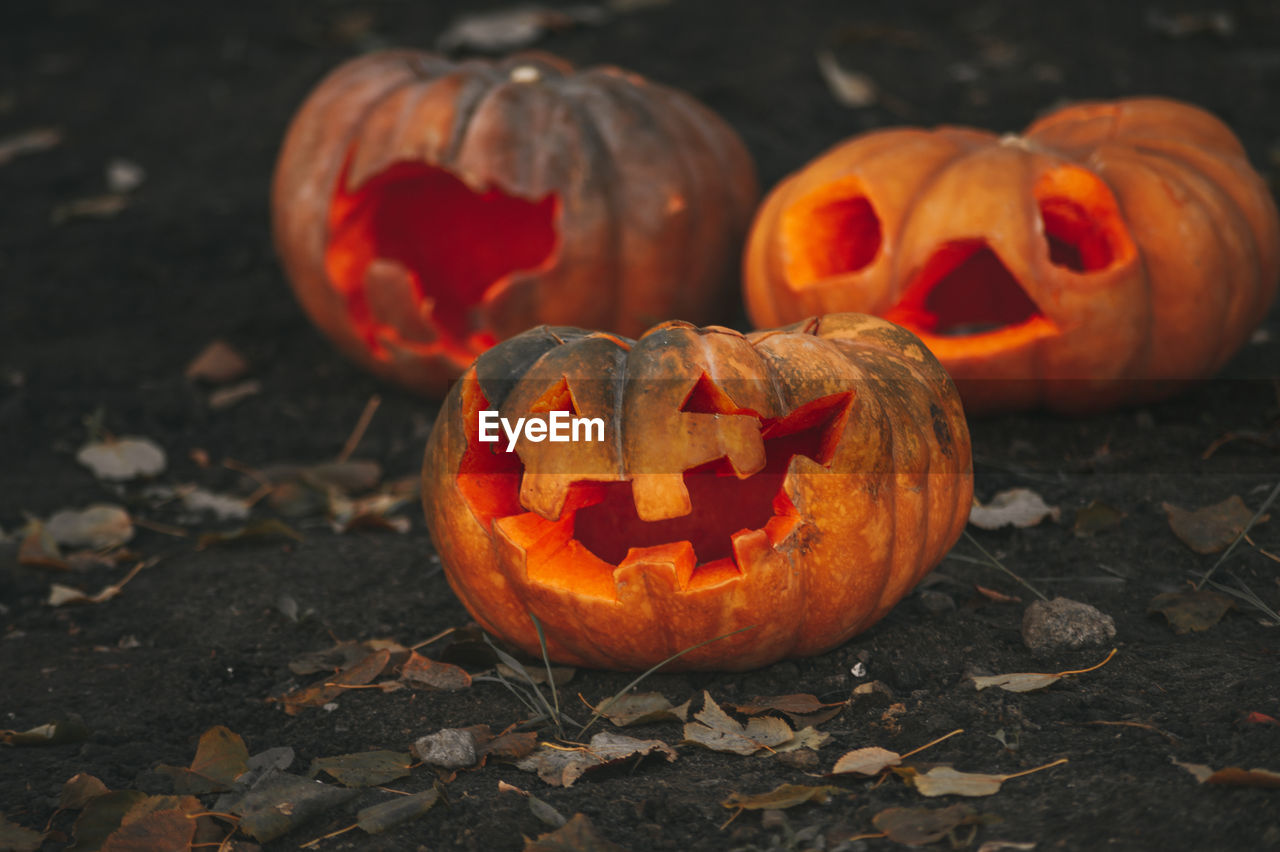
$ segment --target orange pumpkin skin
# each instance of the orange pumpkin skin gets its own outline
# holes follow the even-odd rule
[[[753,163],[742,142],[726,123],[688,95],[608,66],[579,71],[544,53],[459,62],[419,51],[397,50],[366,55],[337,68],[313,90],[291,123],[276,166],[271,203],[276,248],[295,293],[314,323],[349,356],[376,374],[420,392],[437,395],[491,344],[537,324],[580,324],[634,335],[671,314],[710,320],[737,274],[741,243],[758,197]]]
[[[896,129],[869,133],[838,145],[781,183],[766,199],[752,228],[743,267],[749,316],[764,327],[819,312],[853,310],[886,317],[920,336],[957,381],[969,413],[1037,407],[1079,413],[1156,399],[1217,371],[1264,318],[1280,277],[1280,227],[1274,202],[1235,136],[1222,122],[1199,108],[1168,100],[1146,98],[1068,106],[1035,122],[1022,136],[1005,137],[966,128]]]
[[[484,353],[447,396],[429,440],[422,473],[425,515],[451,587],[483,628],[535,656],[541,653],[533,616],[543,628],[550,658],[575,665],[624,670],[644,670],[685,649],[742,630],[678,657],[670,669],[747,669],[832,648],[879,619],[943,557],[966,524],[972,493],[970,441],[958,394],[935,358],[910,333],[875,317],[841,313],[752,334],[679,322],[660,324],[636,341],[577,329],[538,327]],[[560,410],[604,420],[603,441],[562,443],[519,441],[514,452],[478,441],[480,412],[488,408],[509,419]]]

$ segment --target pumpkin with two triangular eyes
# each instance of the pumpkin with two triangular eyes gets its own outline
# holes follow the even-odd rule
[[[1077,413],[1157,399],[1218,371],[1265,317],[1280,279],[1280,222],[1269,190],[1227,125],[1199,108],[1166,99],[1138,98],[1068,106],[1043,117],[1021,134],[1006,136],[960,127],[886,129],[842,142],[782,182],[766,199],[751,229],[744,267],[746,301],[752,321],[764,327],[827,311],[861,311],[885,317],[920,336],[957,381],[969,412],[1037,407]]]
[[[673,315],[704,322],[721,313],[738,271],[741,243],[758,197],[754,166],[746,147],[727,123],[689,95],[611,66],[576,70],[564,61],[542,53],[457,61],[419,50],[383,50],[360,57],[335,69],[310,94],[291,122],[277,161],[271,203],[275,244],[288,279],[311,320],[348,356],[381,377],[420,392],[441,395],[482,350],[538,323],[574,324],[634,335]]]
[[[752,334],[673,321],[657,326],[636,340],[573,328],[540,326],[483,353],[448,394],[430,437],[423,467],[423,500],[428,525],[452,588],[482,628],[537,657],[543,638],[551,660],[586,666],[641,671],[683,651],[671,669],[746,669],[830,649],[882,618],[942,557],[965,528],[973,493],[969,435],[957,392],[936,360],[913,334],[877,318],[843,313]]]

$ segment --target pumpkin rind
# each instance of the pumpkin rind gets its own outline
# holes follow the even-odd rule
[[[973,491],[969,437],[958,396],[947,374],[915,337],[882,319],[851,314],[828,316],[746,336],[727,329],[669,321],[634,340],[564,328],[537,328],[502,343],[480,357],[447,396],[428,443],[423,470],[424,512],[450,584],[481,627],[534,655],[541,653],[532,615],[542,627],[552,659],[591,667],[642,670],[694,645],[746,628],[678,658],[671,669],[745,669],[829,649],[877,621],[941,559],[965,525]],[[511,421],[551,405],[606,419],[605,441],[560,444],[521,442],[510,456],[476,442],[479,409],[495,409]],[[719,487],[726,500],[756,483],[773,497],[772,515],[763,526],[740,529],[726,542],[640,541],[644,531],[682,525],[695,538],[714,515],[740,511],[708,503],[703,485]],[[616,524],[582,497],[595,488],[624,488],[627,508],[643,523]],[[616,564],[585,550],[602,545],[627,555]],[[719,463],[721,475],[699,481],[698,472]],[[722,545],[730,559],[699,557]],[[693,404],[701,393],[714,412]]]
[[[1267,313],[1280,278],[1280,222],[1270,193],[1229,128],[1202,109],[1165,99],[1139,98],[1068,106],[1034,123],[1019,137],[1005,137],[963,128],[882,130],[841,143],[781,183],[766,199],[753,225],[744,262],[745,293],[751,320],[764,327],[819,312],[853,310],[884,316],[920,335],[956,380],[970,413],[1036,407],[1076,413],[1154,400],[1219,370]],[[965,282],[971,302],[989,299],[1003,306],[963,305],[965,290],[942,296],[938,282],[959,268],[946,253],[985,249],[982,265]],[[988,321],[974,333],[930,329],[929,299]],[[1022,292],[985,292],[971,283],[1010,278]],[[1066,249],[1055,230],[1068,233]]]
[[[690,96],[613,67],[578,70],[546,54],[523,54],[496,61],[456,61],[413,50],[389,50],[354,59],[334,71],[312,92],[291,123],[278,160],[272,194],[274,242],[295,293],[312,320],[350,357],[385,378],[425,393],[440,394],[486,346],[537,324],[578,324],[634,335],[671,314],[710,320],[736,273],[741,242],[758,196],[753,164],[742,142],[726,123]],[[450,320],[437,323],[428,302],[435,297],[437,309],[452,296],[431,292],[431,272],[395,258],[386,261],[352,235],[383,196],[362,197],[383,179],[394,193],[397,178],[439,188],[453,198],[474,192],[476,205],[504,205],[505,215],[554,227],[554,245],[533,234],[520,262],[490,280],[479,269],[472,292],[456,300]],[[351,239],[354,255],[335,242]],[[439,213],[441,226],[451,225],[447,211]],[[496,255],[509,254],[510,245],[499,244]]]

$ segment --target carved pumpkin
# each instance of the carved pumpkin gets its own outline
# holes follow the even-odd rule
[[[959,536],[969,513],[972,489],[969,435],[955,386],[914,336],[878,318],[844,313],[745,336],[729,329],[668,321],[635,340],[569,328],[535,328],[487,351],[451,390],[436,421],[423,464],[426,518],[452,588],[483,628],[534,655],[541,653],[532,615],[542,625],[551,658],[580,666],[640,670],[698,644],[740,630],[678,658],[671,668],[744,669],[829,649],[877,621],[932,568]],[[539,420],[544,435],[554,415],[604,421],[597,440],[555,443],[523,434],[509,453],[505,434],[495,443],[481,441],[484,411],[496,411],[511,424],[521,417]]]
[[[957,381],[969,412],[1042,406],[1072,413],[1155,399],[1218,370],[1267,313],[1280,275],[1280,227],[1272,198],[1231,131],[1216,118],[1193,106],[1161,99],[1134,99],[1066,107],[1034,123],[1023,135],[1002,137],[966,128],[898,129],[868,133],[837,146],[780,184],[762,206],[750,236],[744,269],[748,310],[756,325],[771,326],[817,312],[855,310],[886,317],[920,336]]]
[[[311,319],[349,356],[383,377],[425,393],[439,393],[491,344],[539,323],[577,324],[634,334],[671,315],[710,320],[737,271],[742,239],[758,196],[753,164],[744,146],[728,125],[690,96],[612,67],[575,71],[557,58],[532,53],[497,61],[452,61],[432,54],[398,49],[348,61],[319,84],[292,121],[277,163],[272,201],[275,242],[288,278]]]

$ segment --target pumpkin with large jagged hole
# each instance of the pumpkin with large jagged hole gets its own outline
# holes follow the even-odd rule
[[[1230,129],[1203,109],[1165,99],[1144,98],[1069,106],[1036,121],[1022,135],[1005,137],[966,128],[894,129],[872,132],[838,145],[780,184],[764,202],[753,227],[744,266],[746,298],[753,322],[766,327],[820,312],[854,310],[886,317],[920,335],[956,380],[970,412],[1036,407],[1079,412],[1156,399],[1218,371],[1266,315],[1280,278],[1280,226],[1272,197]]]
[[[674,315],[707,322],[720,312],[737,272],[741,246],[758,194],[752,161],[740,139],[726,123],[688,95],[609,66],[578,71],[545,53],[458,62],[420,51],[396,50],[368,54],[338,68],[317,86],[292,121],[277,163],[272,198],[274,239],[287,275],[310,318],[348,355],[380,376],[421,392],[437,395],[492,343],[539,324],[575,324],[633,334]]]
[[[426,519],[452,587],[481,627],[534,655],[540,654],[539,624],[551,659],[579,665],[640,671],[685,650],[670,668],[746,669],[831,648],[880,619],[936,564],[959,536],[968,518],[972,489],[969,434],[955,387],[929,351],[909,332],[877,318],[845,313],[751,334],[671,321],[634,340],[571,328],[537,328],[502,343],[481,356],[447,396],[429,441],[422,471]],[[600,423],[598,435],[583,427],[575,441],[548,441],[556,416],[563,422]],[[536,432],[518,425],[539,421]]]

